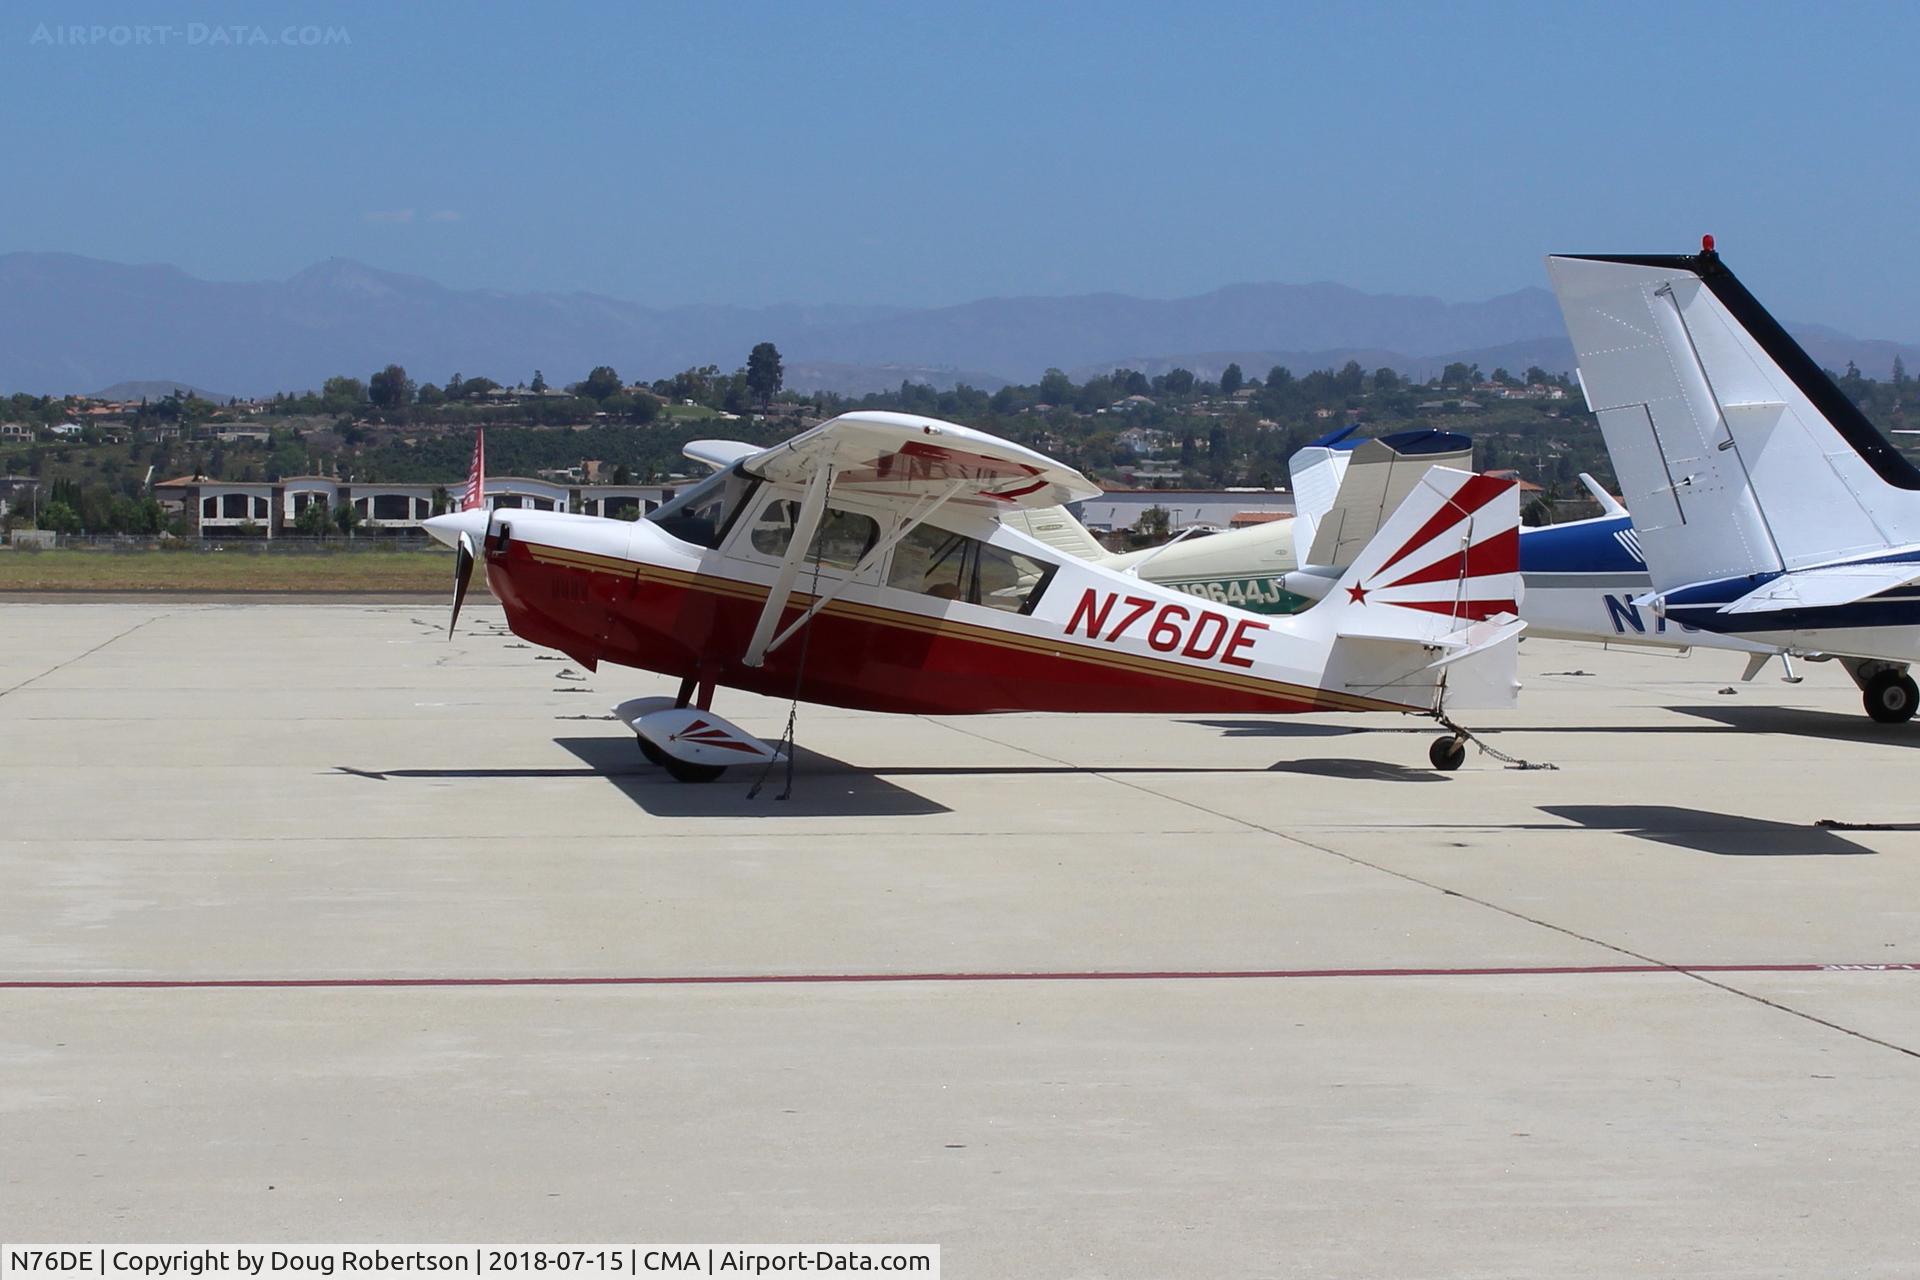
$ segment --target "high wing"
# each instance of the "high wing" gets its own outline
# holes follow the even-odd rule
[[[1101,491],[1073,468],[1009,441],[957,424],[910,414],[866,411],[842,415],[785,442],[738,461],[740,469],[767,482],[802,486],[804,493],[788,549],[742,660],[750,668],[762,666],[767,654],[792,637],[856,576],[947,503],[989,508],[996,512],[1053,507],[1095,496]],[[776,633],[803,561],[826,510],[829,492],[852,492],[897,503],[905,517],[892,533],[870,548],[853,574],[817,597],[807,611]]]
[[[831,469],[833,490],[913,502],[928,497],[998,511],[1051,507],[1095,497],[1102,491],[1073,468],[1020,445],[965,426],[916,415],[876,411],[845,413],[785,442],[745,457],[739,464],[749,474],[773,482],[807,486],[822,469]]]
[[[689,459],[700,462],[716,471],[726,470],[736,463],[761,451],[759,446],[739,441],[712,439],[691,440],[683,446],[682,453]]]
[[[1756,589],[1718,608],[1722,614],[1762,613],[1789,609],[1829,607],[1854,603],[1891,590],[1920,582],[1920,564],[1911,561],[1891,563],[1858,563],[1797,570],[1772,579]]]

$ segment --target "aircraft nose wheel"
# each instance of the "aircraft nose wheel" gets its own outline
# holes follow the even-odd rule
[[[1905,722],[1911,719],[1920,705],[1920,686],[1904,671],[1885,671],[1874,677],[1868,682],[1863,694],[1864,707],[1871,718],[1880,723],[1892,724]]]
[[[1466,757],[1466,742],[1464,738],[1453,735],[1444,735],[1432,741],[1429,750],[1429,761],[1435,769],[1442,771],[1455,771],[1463,764]]]

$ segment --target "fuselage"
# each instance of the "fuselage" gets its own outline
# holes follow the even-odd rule
[[[1671,589],[1662,596],[1661,607],[1668,620],[1716,633],[1717,638],[1774,647],[1801,654],[1837,654],[1902,663],[1920,659],[1920,584],[1906,585],[1838,604],[1804,604],[1793,607],[1727,610],[1730,605],[1769,585],[1790,586],[1796,574],[1773,572],[1720,579]],[[1920,547],[1907,547],[1820,567],[1824,569],[1910,565],[1920,574]]]
[[[832,597],[808,624],[754,667],[742,661],[787,549],[780,534],[801,492],[756,483],[726,510],[689,508],[658,521],[625,522],[529,511],[475,512],[436,518],[435,536],[474,535],[489,582],[516,636],[566,653],[591,669],[606,661],[718,686],[859,709],[930,714],[1019,711],[1258,712],[1426,710],[1434,687],[1425,659],[1411,654],[1391,672],[1342,670],[1355,656],[1309,615],[1278,619],[1208,602],[1066,556],[984,514],[953,511],[940,527],[929,523],[854,574],[849,571],[888,536],[899,516],[882,503],[835,497],[816,545],[823,563],[805,560],[782,627],[821,597]]]

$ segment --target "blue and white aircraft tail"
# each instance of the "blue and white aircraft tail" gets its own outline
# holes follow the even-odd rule
[[[1910,718],[1920,697],[1906,666],[1920,656],[1920,473],[1878,431],[1724,265],[1708,239],[1699,255],[1551,256],[1547,264],[1577,355],[1588,404],[1599,420],[1651,577],[1655,610],[1680,623],[1810,656],[1838,656],[1865,692],[1868,712],[1887,722]]]

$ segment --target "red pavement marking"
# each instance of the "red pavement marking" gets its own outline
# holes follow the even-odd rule
[[[1744,973],[1920,972],[1920,962],[1850,964],[1816,963],[1672,965],[1639,964],[1428,968],[1413,967],[1276,970],[1205,970],[749,974],[637,976],[533,976],[305,978],[18,979],[0,980],[0,990],[61,989],[236,989],[635,986],[688,986],[725,985],[1120,981],[1165,981],[1279,979]]]

